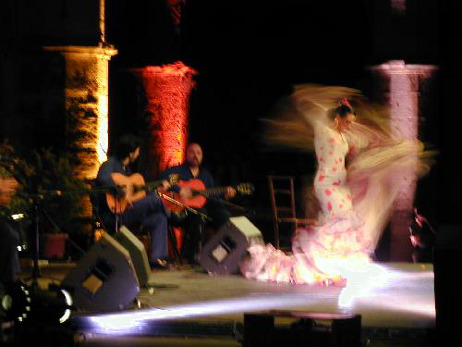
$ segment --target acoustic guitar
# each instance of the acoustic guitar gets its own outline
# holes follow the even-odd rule
[[[168,200],[164,200],[164,202],[170,210],[176,210],[181,209],[181,205],[183,205],[192,208],[200,208],[204,206],[208,198],[224,194],[228,186],[222,187],[217,187],[206,189],[204,183],[199,179],[194,179],[186,181],[179,180],[176,184],[181,187],[189,187],[192,191],[192,197],[188,199],[183,197],[178,193],[171,192],[163,195],[166,195],[182,204],[171,204]],[[254,189],[253,185],[250,183],[241,183],[236,185],[231,186],[238,193],[242,195],[249,195],[253,193]]]
[[[122,213],[135,202],[145,197],[148,192],[152,192],[162,185],[163,180],[160,180],[146,183],[142,175],[137,173],[128,176],[120,173],[112,173],[111,176],[116,186],[120,188],[122,194],[116,194],[113,192],[106,192],[106,198],[107,206],[112,213],[118,214]],[[171,185],[176,183],[176,179],[173,177],[169,180],[169,184]]]

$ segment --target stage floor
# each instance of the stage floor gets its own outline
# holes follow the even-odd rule
[[[383,341],[389,339],[391,333],[407,341],[425,341],[428,331],[433,331],[435,326],[434,281],[432,264],[388,263],[376,264],[367,271],[359,271],[357,276],[351,279],[345,287],[283,284],[259,282],[246,279],[239,275],[211,276],[201,268],[184,266],[160,271],[152,271],[149,288],[142,288],[138,296],[141,308],[111,313],[99,314],[76,312],[71,319],[85,331],[87,344],[103,337],[107,340],[110,336],[135,336],[139,338],[147,336],[205,336],[217,338],[224,337],[230,342],[241,340],[243,331],[244,313],[275,310],[317,313],[336,313],[359,314],[362,318],[363,335],[374,336]],[[72,266],[56,267],[51,266],[42,268],[42,278],[52,277],[56,279],[63,278]],[[396,338],[392,345],[411,346],[407,343],[396,344]]]
[[[109,315],[98,315],[92,318],[96,332],[116,330],[118,334],[125,330],[130,331],[137,323],[161,321],[191,320],[215,324],[223,323],[232,324],[243,323],[243,313],[273,310],[284,310],[323,313],[353,313],[362,315],[362,327],[367,328],[430,329],[434,328],[435,322],[433,271],[431,264],[386,263],[388,264],[374,264],[374,268],[366,273],[362,273],[348,283],[346,287],[280,284],[260,282],[246,279],[238,275],[211,276],[199,268],[188,268],[157,271],[153,271],[150,280],[151,289],[142,289],[138,297],[143,309],[135,311],[126,311]]]
[[[246,279],[238,275],[211,276],[200,269],[161,271],[153,272],[149,282],[154,286],[152,291],[143,289],[138,298],[144,306],[170,312],[167,316],[174,318],[176,313],[181,317],[190,317],[243,321],[243,312],[250,312],[272,310],[290,310],[329,313],[353,313],[362,315],[362,326],[367,327],[430,328],[434,328],[435,320],[434,289],[433,284],[433,269],[431,264],[388,263],[379,265],[370,273],[361,273],[344,288],[332,286],[297,285],[260,282]]]

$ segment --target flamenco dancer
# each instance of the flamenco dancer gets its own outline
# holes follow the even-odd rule
[[[250,257],[241,263],[241,271],[245,277],[265,281],[297,283],[313,283],[345,285],[351,270],[369,264],[382,231],[390,215],[393,202],[398,193],[400,186],[393,181],[393,175],[402,170],[413,170],[418,176],[429,170],[424,157],[428,157],[419,141],[395,138],[388,130],[383,110],[367,103],[359,91],[347,88],[310,85],[304,85],[296,88],[290,100],[290,111],[285,111],[281,117],[269,121],[268,140],[272,143],[316,152],[317,170],[313,184],[313,191],[320,209],[316,225],[307,229],[298,229],[292,241],[292,254],[287,255],[270,244],[266,246],[256,245],[249,248]],[[358,105],[357,110],[352,106],[353,102]]]

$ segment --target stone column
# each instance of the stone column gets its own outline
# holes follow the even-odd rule
[[[159,66],[149,66],[131,70],[137,78],[140,86],[141,100],[145,100],[145,104],[141,106],[141,112],[147,120],[149,136],[147,153],[149,167],[147,171],[151,177],[156,177],[158,173],[173,165],[177,165],[183,162],[185,149],[188,139],[188,126],[189,98],[191,91],[195,84],[192,77],[198,72],[180,62],[174,64]]]
[[[65,66],[64,97],[66,120],[66,147],[75,153],[80,162],[74,171],[77,178],[82,179],[94,178],[101,163],[107,159],[108,141],[108,63],[111,57],[117,54],[117,50],[112,48],[72,46],[55,46],[51,47],[44,47],[45,51],[54,52],[63,57]]]
[[[419,107],[423,82],[431,77],[436,67],[431,65],[411,65],[397,59],[371,68],[379,82],[380,87],[390,107],[390,124],[392,133],[399,138],[408,139],[418,139]],[[390,223],[390,261],[411,261],[412,247],[409,237],[409,226],[412,218],[417,180],[413,171],[408,172],[396,172],[392,178],[394,185],[399,185],[399,193],[394,205],[394,210]]]
[[[65,142],[66,149],[74,153],[78,160],[73,173],[77,179],[95,179],[100,164],[107,159],[108,141],[108,64],[111,57],[117,54],[116,49],[94,46],[90,47],[76,46],[53,46],[44,48],[44,50],[57,55],[62,59],[64,66],[64,84]],[[88,194],[84,194],[79,202],[83,208],[82,218],[89,218],[92,214],[91,205]]]

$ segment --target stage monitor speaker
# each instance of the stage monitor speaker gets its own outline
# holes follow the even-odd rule
[[[61,284],[63,288],[69,290],[72,296],[74,304],[78,309],[92,311],[113,311],[123,309],[133,302],[139,292],[139,285],[129,252],[112,237],[105,232],[99,242],[94,244],[86,254],[79,261],[76,266],[64,279]]]
[[[239,262],[243,259],[247,252],[248,247],[255,244],[264,244],[261,232],[245,217],[233,217],[223,226],[217,232],[204,246],[198,256],[198,260],[202,267],[209,272],[217,274],[228,274],[235,273],[238,269]]]
[[[119,243],[129,251],[137,276],[139,283],[141,287],[145,287],[148,285],[149,277],[151,273],[149,262],[146,250],[143,243],[125,226],[121,226],[118,233],[114,237]]]

